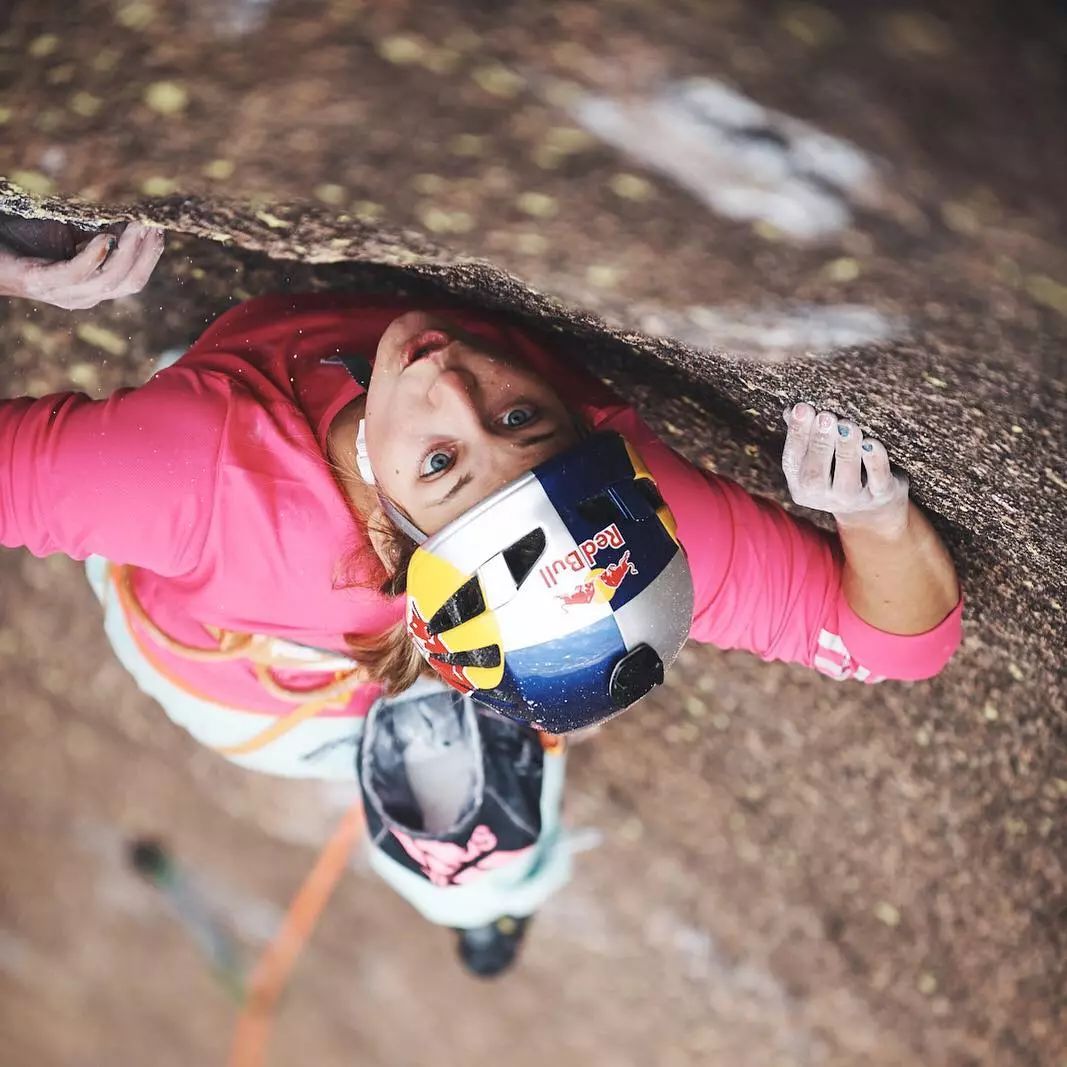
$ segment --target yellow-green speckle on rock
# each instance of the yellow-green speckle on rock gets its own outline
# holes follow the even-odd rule
[[[597,142],[594,137],[585,131],[577,127],[567,126],[556,126],[549,129],[545,135],[545,142],[561,153],[575,153],[590,147]]]
[[[555,216],[558,212],[558,203],[554,197],[538,192],[524,192],[517,198],[516,203],[519,209],[526,214],[534,217],[547,218]]]
[[[99,370],[94,364],[85,362],[78,362],[69,367],[67,375],[71,382],[81,389],[87,391],[94,391],[100,387]]]
[[[141,184],[141,191],[147,196],[157,197],[168,196],[176,190],[177,186],[174,180],[161,175],[156,175],[146,178]]]
[[[1034,274],[1027,277],[1025,283],[1026,290],[1035,301],[1063,315],[1067,315],[1067,286],[1045,275]]]
[[[449,211],[429,204],[419,211],[420,221],[425,228],[434,233],[463,233],[468,232],[473,228],[474,220],[469,213],[462,211]]]
[[[392,35],[384,38],[378,42],[377,49],[380,55],[389,62],[399,65],[413,64],[421,61],[427,50],[427,44],[416,37],[405,35]]]
[[[621,279],[622,273],[620,269],[614,266],[606,264],[591,264],[585,271],[586,280],[592,285],[599,288],[614,288]]]
[[[782,231],[775,225],[764,219],[758,219],[752,225],[752,230],[757,236],[766,241],[774,243],[780,242],[784,236]]]
[[[516,250],[526,255],[538,255],[544,253],[548,247],[548,241],[543,235],[533,232],[523,232],[516,235],[515,240]]]
[[[876,918],[885,925],[892,928],[899,926],[901,919],[900,911],[892,904],[886,901],[880,901],[874,906],[873,913]]]
[[[287,229],[291,227],[291,223],[277,216],[266,210],[261,210],[256,212],[256,218],[263,222],[272,229]]]
[[[41,346],[44,342],[46,338],[45,332],[38,324],[28,321],[20,324],[19,329],[20,336],[29,344],[35,346]]]
[[[75,329],[75,334],[79,339],[93,347],[102,350],[115,357],[122,355],[127,351],[128,347],[127,341],[112,330],[93,323],[81,323]]]
[[[859,263],[854,257],[839,257],[826,264],[824,271],[829,279],[837,283],[844,283],[852,281],[859,277],[861,270]]]
[[[621,198],[636,201],[643,201],[649,199],[654,194],[654,188],[651,182],[638,175],[627,173],[617,173],[610,179],[609,186],[614,194]]]
[[[365,199],[355,201],[351,205],[351,209],[357,216],[368,219],[380,219],[384,214],[384,208],[380,203]]]
[[[130,0],[132,1],[121,5],[116,11],[115,18],[120,25],[133,30],[141,30],[150,25],[155,18],[156,14],[155,6],[145,0]]]
[[[47,175],[35,170],[16,170],[10,173],[10,180],[27,192],[39,195],[51,195],[55,189],[54,182]]]
[[[926,996],[932,995],[938,989],[938,984],[935,976],[929,972],[924,972],[918,976],[917,984],[917,988],[919,992]]]
[[[513,98],[523,89],[525,82],[522,77],[510,69],[500,64],[492,64],[475,68],[470,75],[479,87],[492,95],[503,98]]]
[[[978,216],[974,210],[967,204],[955,201],[947,201],[941,205],[941,216],[947,227],[953,231],[965,236],[972,236],[980,230],[981,224]]]
[[[180,84],[174,81],[165,80],[153,83],[146,88],[144,96],[145,103],[154,111],[165,116],[174,116],[184,111],[188,103],[188,91]]]
[[[101,99],[86,91],[78,91],[70,98],[70,109],[82,117],[91,118],[99,113],[103,104]]]
[[[54,34],[47,33],[38,36],[31,41],[28,50],[29,55],[35,58],[44,58],[55,53],[59,44],[59,37]]]
[[[0,125],[4,125],[9,122],[12,116],[13,112],[11,108],[0,104]]]
[[[344,187],[333,183],[324,183],[317,186],[314,191],[314,195],[322,202],[331,206],[339,206],[347,200],[347,192]]]
[[[707,704],[698,696],[694,695],[690,695],[685,698],[684,706],[687,714],[692,718],[697,719],[701,719],[706,717],[708,713]]]
[[[219,181],[224,181],[232,177],[235,171],[235,165],[233,161],[225,158],[220,158],[209,161],[202,168],[202,172],[204,176],[212,180]]]

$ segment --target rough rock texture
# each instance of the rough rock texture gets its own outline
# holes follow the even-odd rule
[[[187,341],[234,299],[283,287],[409,290],[510,310],[610,378],[683,453],[780,500],[781,407],[800,398],[846,413],[883,439],[955,550],[968,597],[965,647],[942,676],[924,685],[840,686],[798,670],[691,646],[666,690],[574,752],[570,821],[603,831],[602,847],[579,858],[578,880],[539,917],[522,970],[497,988],[458,982],[442,935],[425,929],[362,869],[335,901],[285,1004],[274,1062],[656,1064],[1060,1064],[1067,1053],[1063,1008],[1067,873],[1064,866],[1065,416],[1062,352],[1067,326],[1061,73],[1054,62],[1059,26],[1036,5],[976,4],[962,26],[949,5],[889,6],[867,19],[843,5],[561,5],[558,12],[508,4],[506,14],[444,4],[366,12],[339,2],[317,19],[286,2],[246,24],[252,6],[217,2],[216,25],[246,25],[240,43],[191,20],[192,5],[81,3],[76,31],[50,28],[47,4],[21,7],[0,43],[0,75],[11,84],[0,170],[56,198],[0,187],[0,211],[100,222],[143,216],[168,226],[170,250],[143,296],[74,316],[12,304],[0,310],[9,393],[77,386],[97,395],[141,377],[148,357]],[[121,841],[140,832],[164,833],[248,946],[261,944],[345,795],[247,775],[198,750],[167,723],[112,662],[74,564],[2,556],[3,773],[0,793],[10,832],[0,867],[0,1038],[12,1064],[218,1061],[231,1011],[159,901],[122,869]],[[879,159],[887,192],[830,243],[800,247],[767,229],[714,218],[668,182],[581,136],[568,109],[576,91],[621,92],[710,71],[771,106],[849,138]],[[700,345],[698,305],[762,307],[846,300],[907,321],[907,335],[883,344],[771,362]],[[142,197],[167,183],[200,196]],[[690,344],[642,331],[669,322]],[[1015,74],[1010,94],[990,71]]]

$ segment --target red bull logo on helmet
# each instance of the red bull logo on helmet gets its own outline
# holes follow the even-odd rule
[[[630,549],[626,550],[617,562],[606,567],[588,572],[589,577],[569,592],[555,594],[565,608],[569,606],[599,602],[610,601],[618,588],[629,574],[639,574],[636,565],[630,560]]]
[[[558,583],[561,574],[586,572],[595,566],[598,553],[609,548],[617,549],[626,545],[626,539],[614,523],[599,531],[590,538],[581,542],[575,550],[553,560],[541,567],[539,571],[546,588],[553,589]]]

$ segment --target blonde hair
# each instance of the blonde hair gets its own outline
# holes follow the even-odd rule
[[[367,543],[347,558],[343,569],[353,576],[361,571],[364,575],[361,580],[340,581],[340,587],[375,585],[384,596],[402,596],[405,592],[408,565],[417,545],[391,523],[379,507],[369,516],[360,516],[367,534]],[[354,658],[392,695],[411,687],[421,674],[432,673],[407,631],[406,623],[401,621],[378,635],[345,634],[345,640]]]

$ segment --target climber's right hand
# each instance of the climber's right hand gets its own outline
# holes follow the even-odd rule
[[[23,298],[71,310],[92,308],[103,301],[137,293],[146,285],[164,248],[164,238],[162,229],[140,223],[130,223],[117,240],[112,234],[99,234],[69,260],[56,261],[18,254],[0,246],[0,296]]]

